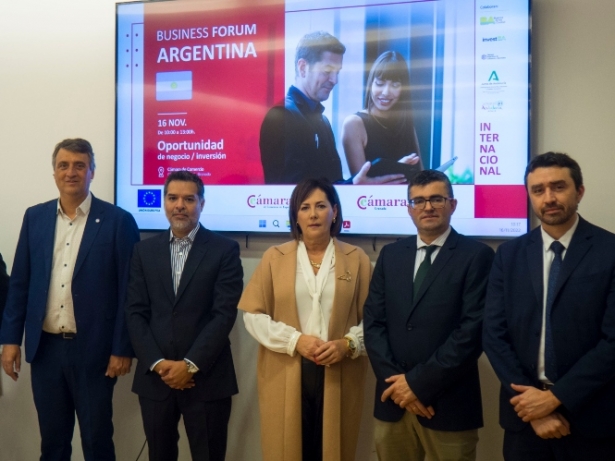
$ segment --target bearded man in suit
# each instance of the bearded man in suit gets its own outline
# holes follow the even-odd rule
[[[176,171],[167,176],[164,188],[164,207],[171,229],[136,245],[132,261],[126,310],[129,333],[138,361],[132,390],[139,396],[150,461],[172,461],[178,458],[178,421],[183,416],[193,460],[223,461],[226,453],[227,429],[231,408],[231,396],[238,392],[229,338],[237,313],[237,306],[243,287],[243,273],[236,242],[205,229],[198,221],[205,204],[203,183],[197,175],[186,171]]]

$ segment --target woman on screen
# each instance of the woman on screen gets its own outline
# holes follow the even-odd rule
[[[417,172],[423,169],[417,137],[410,106],[409,70],[406,62],[400,53],[393,51],[386,51],[379,56],[374,63],[369,74],[365,94],[364,109],[346,118],[342,131],[342,140],[346,157],[351,174],[355,175],[365,167],[365,161],[372,162],[377,159],[388,159],[415,166]],[[375,183],[384,182],[373,177]]]
[[[364,382],[367,363],[363,340],[363,305],[367,296],[371,270],[370,260],[362,249],[337,240],[342,226],[342,211],[337,193],[330,181],[307,179],[300,182],[292,192],[289,209],[292,241],[268,249],[245,289],[238,307],[243,310],[246,329],[260,344],[258,356],[258,383],[263,459],[281,461],[353,461],[360,427]]]

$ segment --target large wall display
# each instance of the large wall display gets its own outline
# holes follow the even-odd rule
[[[407,214],[406,185],[366,184],[357,171],[350,120],[362,116],[375,157],[383,159],[366,178],[372,180],[377,167],[392,172],[402,157],[413,154],[416,168],[438,168],[450,177],[459,206],[452,218],[455,229],[470,236],[512,237],[527,231],[528,220],[523,175],[529,152],[529,66],[530,0],[442,0],[420,1],[362,0],[180,1],[117,4],[116,203],[133,214],[142,230],[166,229],[162,188],[168,173],[184,169],[199,174],[206,186],[206,204],[201,221],[210,229],[223,231],[288,232],[288,201],[294,182],[315,169],[336,182],[344,213],[343,233],[397,235],[415,232]],[[306,34],[323,31],[337,38],[346,48],[340,68],[310,68],[316,78],[331,74],[320,83],[321,101],[333,135],[289,135],[296,121],[271,117],[283,103],[299,71],[295,61],[296,46]],[[386,70],[370,80],[370,69],[383,65],[386,57],[397,56],[396,75]],[[318,155],[324,149],[337,153],[325,163]],[[277,167],[290,169],[283,175],[271,173]]]

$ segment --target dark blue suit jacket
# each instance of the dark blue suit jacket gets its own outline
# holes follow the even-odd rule
[[[565,256],[557,284],[557,292],[552,311],[552,326],[558,376],[551,391],[563,404],[558,410],[570,421],[572,431],[588,437],[615,436],[615,334],[615,235],[595,226],[581,218]],[[486,305],[484,332],[484,347],[492,365],[502,384],[500,396],[500,424],[507,430],[518,431],[527,426],[516,414],[508,399],[517,394],[510,387],[510,383],[538,386],[537,366],[543,307],[543,243],[539,227],[528,234],[503,244],[499,247],[490,277]]]
[[[139,240],[138,228],[132,216],[116,206],[92,197],[92,202],[75,265],[72,282],[72,293],[77,330],[77,339],[87,351],[85,365],[105,366],[111,355],[132,356],[123,310],[126,292],[130,259],[134,243]],[[45,315],[52,265],[57,209],[57,199],[30,208],[26,211],[20,234],[11,275],[9,291],[0,334],[0,344],[21,344],[25,327],[26,338],[25,343],[26,361],[31,362],[35,359],[41,336]]]
[[[201,227],[197,233],[183,270],[177,294],[173,290],[169,230],[136,244],[132,260],[126,312],[129,332],[138,361],[132,391],[151,400],[165,400],[172,390],[156,373],[150,371],[150,367],[160,359],[178,360],[189,359],[200,369],[194,376],[195,387],[181,391],[189,398],[204,401],[221,399],[237,393],[237,386],[229,339],[229,335],[237,316],[237,306],[243,287],[243,272],[239,255],[239,247],[236,242]]]
[[[1,327],[3,313],[8,291],[9,277],[6,269],[6,265],[0,254],[0,325]]]
[[[369,295],[364,308],[365,345],[377,379],[374,416],[383,421],[399,421],[405,412],[390,399],[383,403],[379,398],[389,385],[384,379],[403,372],[410,387],[424,405],[433,405],[435,416],[430,420],[419,416],[421,425],[435,430],[458,431],[481,427],[483,423],[481,397],[477,360],[481,353],[481,331],[486,284],[494,252],[488,246],[461,235],[452,229],[450,234],[434,261],[416,297],[413,301],[413,283],[416,252],[416,237],[410,237],[384,247],[379,256],[371,281]]]

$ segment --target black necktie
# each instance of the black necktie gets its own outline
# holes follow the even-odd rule
[[[555,294],[556,285],[562,262],[562,253],[566,248],[558,241],[554,241],[549,248],[554,252],[554,257],[550,268],[548,282],[545,323],[545,375],[552,383],[557,379],[557,364],[553,341],[551,321],[551,315]]]
[[[416,298],[421,285],[427,274],[431,266],[431,256],[434,251],[439,247],[436,245],[425,246],[425,257],[423,261],[420,265],[418,269],[414,279],[414,283],[413,292],[414,298]]]

